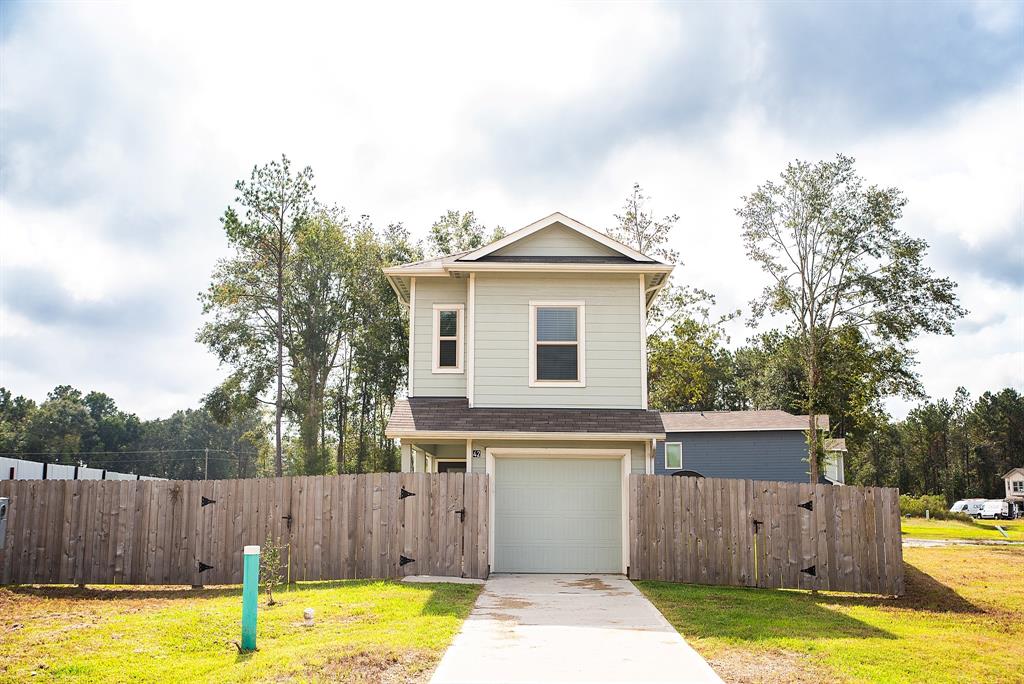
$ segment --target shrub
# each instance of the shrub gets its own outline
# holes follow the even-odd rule
[[[936,494],[930,495],[913,496],[904,494],[900,496],[900,512],[902,516],[924,517],[926,509],[932,518],[945,520],[950,519],[973,522],[973,518],[966,514],[950,512],[944,496]]]
[[[276,603],[273,596],[273,592],[280,584],[282,580],[281,563],[281,548],[275,545],[272,534],[268,532],[265,544],[261,550],[260,565],[260,581],[268,598],[267,605],[272,607]]]

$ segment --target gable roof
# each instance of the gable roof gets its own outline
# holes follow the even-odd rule
[[[1016,467],[1013,468],[1002,476],[1002,479],[1006,479],[1016,474],[1024,475],[1024,467]]]
[[[555,212],[547,216],[507,235],[502,238],[460,257],[459,261],[469,262],[478,260],[553,225],[560,224],[606,247],[635,262],[646,263],[659,263],[654,259],[617,241],[603,233],[583,224],[560,212]]]
[[[779,410],[753,410],[749,411],[662,412],[662,419],[667,432],[707,432],[808,430],[808,416],[795,415]],[[829,426],[829,419],[827,415],[819,415],[817,419],[819,429],[827,430]]]
[[[442,438],[486,435],[508,437],[536,438],[540,435],[563,435],[567,438],[664,438],[664,431],[658,411],[639,409],[515,408],[469,408],[467,398],[414,397],[396,401],[385,431],[388,437]]]

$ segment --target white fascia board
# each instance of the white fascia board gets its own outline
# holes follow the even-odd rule
[[[408,308],[410,304],[409,300],[405,298],[401,290],[398,286],[396,280],[390,275],[386,277],[387,281],[395,293],[400,303],[404,306]]]
[[[530,262],[458,262],[445,267],[448,273],[489,271],[494,272],[512,272],[517,271],[540,272],[618,272],[641,273],[662,273],[668,275],[675,268],[669,265],[648,263],[632,263],[628,264],[614,263],[552,263]]]
[[[559,212],[555,212],[488,245],[460,257],[461,262],[475,261],[556,223],[560,223],[581,234],[625,256],[644,262],[654,261],[649,257],[639,252]]]
[[[511,432],[489,431],[464,431],[407,431],[387,432],[385,436],[389,438],[416,439],[427,439],[431,438],[446,439],[474,439],[528,440],[607,441],[641,441],[653,439],[666,439],[666,433],[581,433],[559,432]]]
[[[769,428],[761,427],[738,427],[734,428],[730,427],[720,428],[693,428],[675,429],[666,427],[666,433],[695,433],[718,432],[765,432],[788,431],[797,431],[801,432],[806,431],[806,427],[773,427]]]

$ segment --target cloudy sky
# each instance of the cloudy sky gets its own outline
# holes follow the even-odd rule
[[[944,396],[962,383],[974,394],[1024,382],[1024,3],[758,4],[386,5],[325,11],[316,5],[181,3],[1,2],[0,22],[0,384],[38,399],[59,382],[109,392],[124,408],[152,418],[195,403],[222,375],[213,359],[193,338],[201,319],[196,296],[226,248],[217,219],[233,196],[233,181],[283,152],[315,170],[320,196],[383,224],[401,221],[418,236],[447,208],[474,209],[485,224],[517,228],[558,209],[596,228],[607,228],[634,180],[646,188],[658,213],[681,215],[674,241],[685,263],[676,276],[717,293],[722,309],[744,308],[765,281],[744,256],[734,211],[741,197],[796,157],[815,161],[841,152],[854,156],[869,182],[902,187],[910,201],[902,227],[932,244],[930,264],[959,282],[962,301],[971,311],[952,338],[921,338],[919,371],[931,396]],[[737,327],[732,342],[741,343],[750,331]]]

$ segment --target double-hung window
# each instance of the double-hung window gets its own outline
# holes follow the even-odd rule
[[[584,304],[580,302],[530,302],[530,386],[551,386],[580,387],[585,386],[585,375]]]
[[[463,349],[462,338],[464,304],[434,304],[433,310],[432,363],[432,373],[463,373]]]
[[[682,446],[681,442],[669,442],[664,444],[664,457],[666,470],[677,470],[682,469],[683,458],[682,457]]]
[[[1012,493],[1017,494],[1024,493],[1024,481],[1012,481]]]

